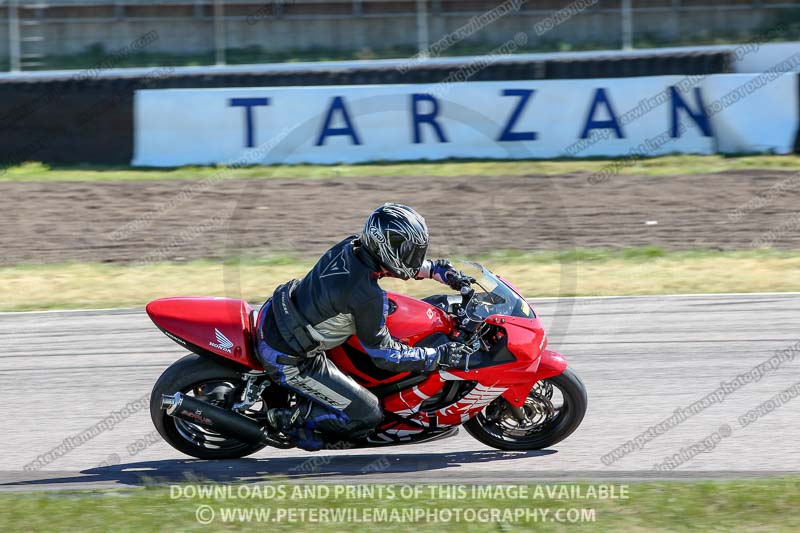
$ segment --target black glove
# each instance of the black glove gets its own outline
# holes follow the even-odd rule
[[[466,275],[459,271],[452,270],[447,272],[446,278],[446,282],[449,287],[456,291],[460,291],[464,287],[469,287],[471,284],[476,282],[475,278]]]
[[[439,346],[436,348],[437,354],[437,363],[439,367],[448,368],[459,368],[462,363],[466,349],[464,345],[459,343],[451,342]]]

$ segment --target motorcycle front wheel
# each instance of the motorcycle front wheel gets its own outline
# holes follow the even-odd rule
[[[562,374],[537,382],[532,389],[519,411],[515,412],[504,398],[499,398],[489,404],[485,410],[464,424],[466,431],[480,442],[498,449],[515,451],[536,450],[547,448],[563,440],[575,431],[583,420],[587,406],[587,396],[585,386],[577,375],[568,367]]]

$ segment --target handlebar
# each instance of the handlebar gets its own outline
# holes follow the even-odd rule
[[[470,288],[472,283],[476,283],[476,279],[470,276],[466,275],[459,271],[453,270],[446,273],[447,280],[447,284],[451,286],[455,290],[460,290],[465,287]]]

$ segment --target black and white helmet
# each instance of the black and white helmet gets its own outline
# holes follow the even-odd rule
[[[426,255],[429,239],[427,226],[423,217],[411,208],[404,205],[392,203],[385,203],[376,209],[368,218],[365,224],[361,239],[363,245],[381,264],[388,271],[395,276],[404,279],[414,278],[422,265]]]

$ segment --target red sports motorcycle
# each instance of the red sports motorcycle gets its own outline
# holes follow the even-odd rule
[[[475,439],[502,450],[536,450],[554,445],[575,431],[584,417],[588,398],[583,384],[560,354],[546,349],[547,339],[541,323],[524,298],[508,283],[474,262],[461,265],[466,282],[459,295],[436,295],[420,300],[390,292],[387,324],[392,336],[410,345],[430,347],[453,341],[465,344],[465,369],[441,369],[428,373],[393,373],[377,368],[355,337],[326,353],[339,368],[379,397],[384,411],[384,422],[364,440],[344,443],[338,437],[333,447],[371,447],[424,442],[456,435],[461,424]],[[270,381],[255,354],[254,333],[255,311],[245,302],[237,299],[184,297],[155,300],[146,307],[149,317],[170,338],[192,352],[170,366],[153,386],[150,410],[155,427],[167,442],[181,452],[203,459],[239,458],[253,453],[268,445],[283,448],[293,447],[283,435],[270,429],[265,421],[267,408],[292,406],[296,400],[294,393]]]

